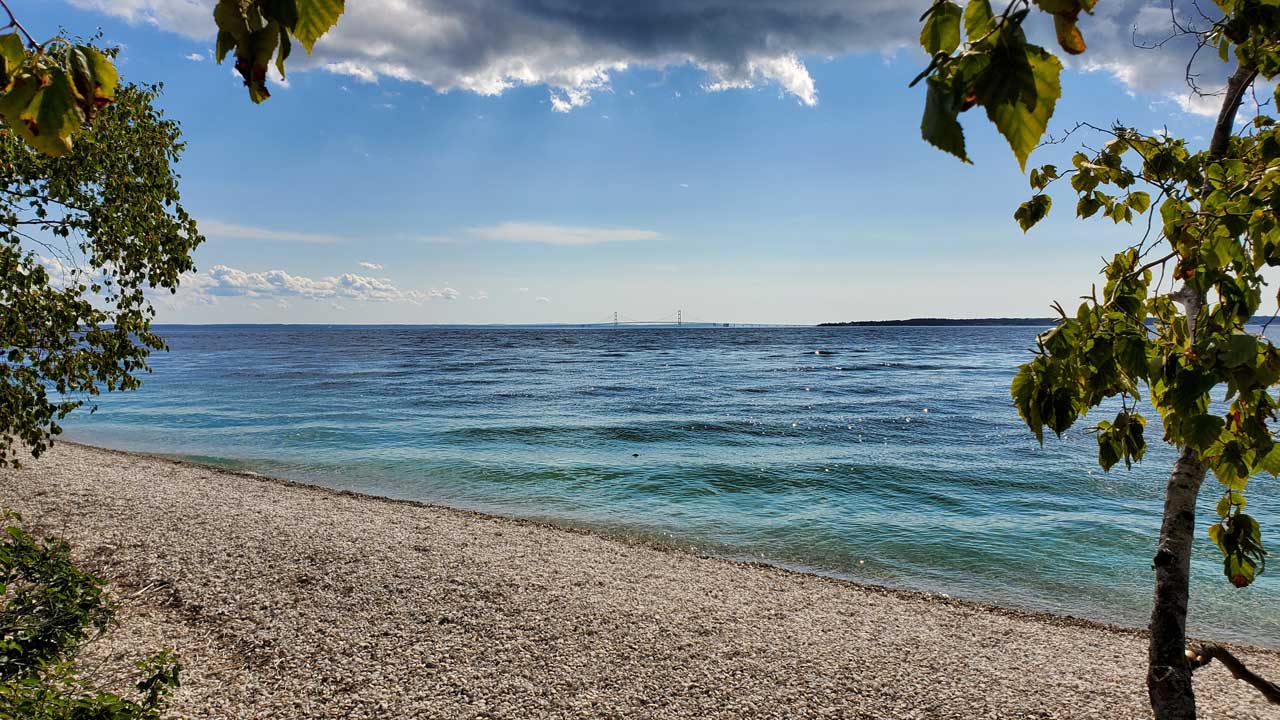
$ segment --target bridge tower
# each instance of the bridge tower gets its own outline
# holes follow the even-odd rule
[[[613,314],[613,324],[615,328],[618,326],[619,322],[618,317],[618,313],[615,311]]]
[[[677,310],[677,326],[681,326],[682,324],[682,310]]]

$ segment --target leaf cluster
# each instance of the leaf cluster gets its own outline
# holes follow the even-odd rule
[[[297,39],[310,54],[317,40],[332,28],[344,11],[344,0],[219,0],[213,12],[217,28],[216,59],[220,64],[229,53],[235,56],[235,69],[243,78],[251,99],[257,104],[270,97],[267,85],[267,73],[273,59],[280,76],[285,77],[285,64],[292,51],[292,39]]]
[[[160,89],[124,85],[68,153],[56,158],[38,151],[15,133],[0,127],[0,466],[17,463],[21,445],[38,456],[60,431],[58,421],[100,391],[136,389],[149,352],[165,345],[151,329],[153,293],[176,291],[181,274],[194,269],[190,253],[202,241],[195,222],[181,206],[175,168],[182,149],[179,127],[153,106]]]
[[[1256,575],[1264,571],[1266,551],[1262,545],[1260,527],[1256,519],[1242,512],[1246,502],[1243,496],[1229,489],[1216,508],[1221,521],[1209,527],[1209,536],[1223,554],[1224,573],[1236,587],[1244,587],[1252,583]]]
[[[964,133],[957,116],[975,107],[982,107],[999,132],[1005,137],[1022,167],[1043,136],[1060,94],[1061,61],[1043,47],[1028,43],[1022,26],[1033,4],[1053,17],[1059,43],[1069,53],[1084,52],[1085,42],[1077,24],[1080,14],[1092,12],[1096,0],[1012,0],[1000,15],[995,14],[989,0],[970,0],[963,8],[950,0],[937,0],[924,15],[920,43],[932,62],[911,84],[926,80],[928,89],[921,127],[923,139],[968,163]]]
[[[95,117],[100,108],[113,101],[118,80],[117,71],[105,52],[88,45],[76,44],[61,38],[55,38],[39,45],[26,45],[18,31],[0,34],[0,118],[8,129],[39,150],[55,157],[72,151],[74,137]]]
[[[1122,408],[1114,420],[1095,426],[1101,467],[1140,460],[1146,447],[1137,401],[1145,395],[1162,418],[1165,442],[1194,450],[1209,466],[1225,490],[1220,520],[1209,533],[1224,555],[1224,573],[1236,586],[1251,584],[1265,553],[1256,520],[1239,512],[1250,477],[1258,473],[1280,474],[1280,447],[1273,432],[1279,400],[1273,390],[1280,381],[1280,349],[1244,326],[1259,311],[1265,287],[1264,270],[1280,266],[1280,127],[1271,117],[1257,116],[1248,132],[1228,137],[1222,151],[1192,151],[1183,140],[1118,127],[1094,130],[1109,138],[1100,150],[1076,153],[1068,170],[1048,164],[1029,172],[1033,196],[1016,210],[1015,219],[1026,231],[1050,213],[1049,186],[1069,184],[1078,218],[1106,218],[1117,224],[1145,218],[1149,228],[1141,242],[1115,255],[1105,268],[1106,287],[1084,298],[1073,316],[1061,311],[1061,322],[1037,339],[1036,358],[1021,367],[1010,389],[1019,414],[1042,442],[1045,428],[1059,434],[1108,398],[1120,397]]]
[[[23,528],[17,515],[5,512],[0,530],[0,657],[0,717],[39,720],[158,720],[173,690],[179,686],[179,665],[169,652],[158,653],[139,664],[141,679],[134,684],[135,697],[127,697],[95,687],[81,673],[75,660],[82,647],[105,631],[112,621],[117,606],[107,597],[101,580],[76,565],[66,542],[55,538],[37,539]]]

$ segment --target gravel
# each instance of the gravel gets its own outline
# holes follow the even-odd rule
[[[655,548],[541,524],[333,491],[167,460],[65,444],[19,471],[0,471],[0,503],[22,512],[28,521],[70,538],[81,558],[111,580],[115,594],[125,600],[120,626],[88,652],[115,668],[162,646],[176,650],[185,667],[174,710],[192,718],[1006,718],[1149,717],[1144,686],[1146,643],[1140,632],[1058,617],[1005,610],[918,593],[902,592]],[[1280,712],[1215,663],[1195,674],[1203,718],[1280,718]],[[1280,653],[1235,647],[1240,658],[1266,677],[1280,678]]]

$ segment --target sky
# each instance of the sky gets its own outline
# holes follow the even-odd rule
[[[687,321],[792,323],[920,317],[1047,316],[1053,300],[1072,307],[1097,279],[1104,258],[1134,241],[1138,229],[1072,218],[1073,199],[1064,194],[1050,219],[1024,236],[1011,214],[1031,192],[1007,145],[977,112],[963,117],[973,164],[967,165],[924,144],[918,131],[924,91],[906,86],[928,61],[917,46],[921,0],[359,0],[308,58],[299,48],[265,104],[254,106],[231,67],[213,63],[212,0],[11,0],[12,9],[35,36],[103,33],[103,42],[123,47],[118,67],[127,81],[165,83],[161,105],[183,128],[182,199],[208,240],[195,254],[197,269],[175,297],[158,298],[159,321],[191,323],[576,323],[667,318],[680,309]],[[1182,78],[1189,48],[1174,41],[1157,50],[1135,49],[1133,40],[1162,40],[1170,26],[1168,3],[1106,0],[1081,25],[1090,50],[1067,69],[1051,132],[1081,121],[1167,131],[1200,142],[1211,132],[1213,104],[1191,97]],[[1067,163],[1075,144],[1041,148],[1028,164]],[[1227,69],[1212,60],[1200,68],[1202,85],[1221,84]],[[1032,34],[1051,28],[1044,18],[1032,17]]]

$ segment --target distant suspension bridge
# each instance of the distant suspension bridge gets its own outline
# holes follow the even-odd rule
[[[601,320],[579,324],[583,327],[679,327],[702,328],[715,327],[719,328],[766,327],[770,325],[758,323],[738,323],[720,322],[691,318],[684,318],[682,310],[676,310],[670,314],[654,320],[643,320],[632,318],[615,311],[610,315]]]

